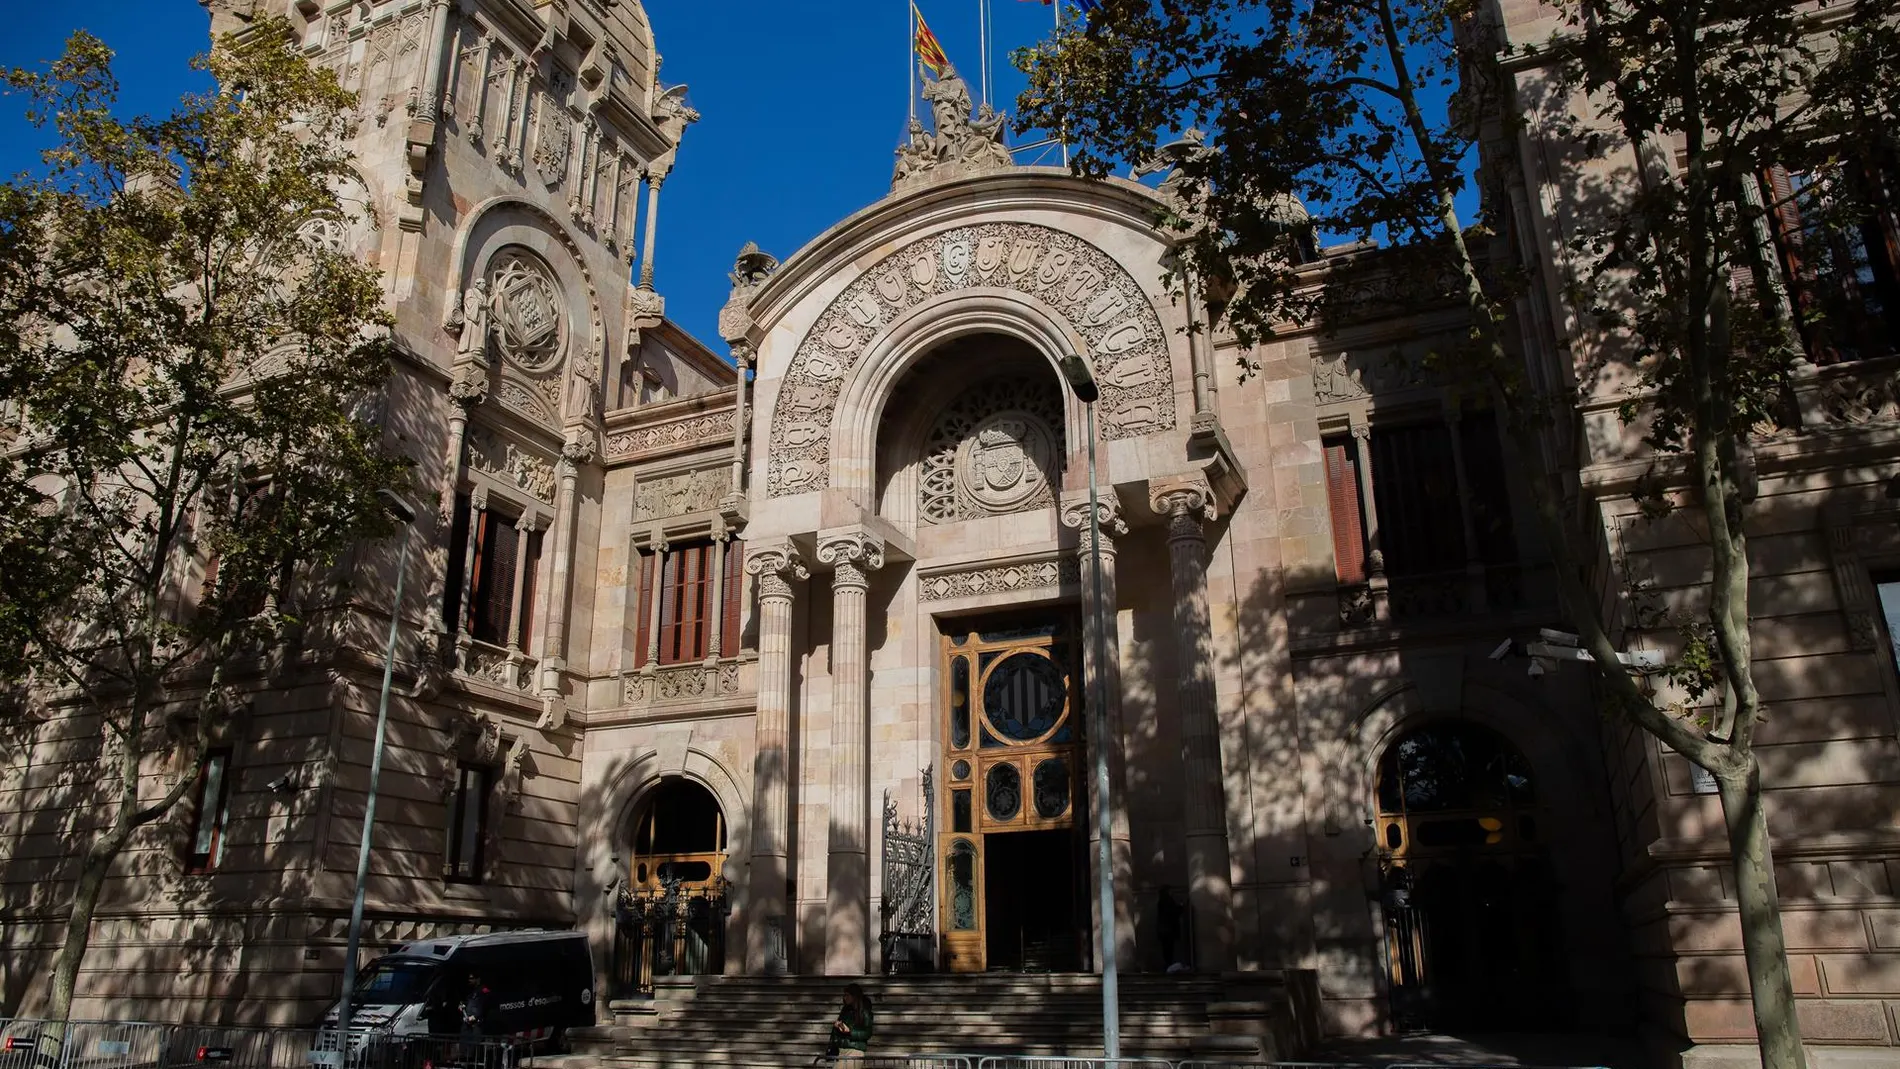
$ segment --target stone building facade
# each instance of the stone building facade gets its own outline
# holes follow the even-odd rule
[[[750,246],[737,257],[715,348],[668,321],[655,270],[660,194],[693,111],[664,82],[640,4],[387,1],[297,8],[309,53],[362,95],[360,224],[345,238],[386,270],[404,356],[388,394],[387,429],[431,490],[399,615],[403,638],[369,888],[369,944],[538,923],[590,932],[604,1001],[638,995],[657,974],[1092,969],[1095,748],[1106,750],[1118,962],[1126,970],[1317,977],[1319,1019],[1336,1035],[1412,1026],[1634,1030],[1714,1056],[1748,1026],[1718,812],[1685,763],[1600,717],[1580,666],[1535,676],[1497,647],[1563,623],[1521,480],[1482,401],[1421,371],[1421,354],[1459,320],[1407,301],[1402,277],[1369,284],[1350,328],[1286,332],[1247,351],[1208,324],[1204,295],[1175,281],[1150,186],[1009,165],[998,126],[953,78],[932,85],[932,123],[900,151],[892,192],[780,261]],[[1890,589],[1894,405],[1888,361],[1820,367],[1801,384],[1802,420],[1764,445],[1757,623],[1775,718],[1762,737],[1805,1022],[1817,1044],[1899,1045],[1891,797],[1899,683],[1879,604]],[[198,774],[202,786],[115,878],[80,985],[81,1013],[307,1021],[336,993],[396,547],[357,559],[358,620],[335,647],[279,665],[240,733]],[[88,726],[58,719],[9,768],[2,1008],[31,1011],[53,935],[67,828],[55,814],[83,774]],[[1694,598],[1693,530],[1640,523],[1624,492],[1641,467],[1608,385],[1582,409],[1587,514],[1603,534],[1595,577],[1613,603],[1638,579],[1660,597]],[[1549,231],[1563,211],[1562,176],[1544,172],[1533,125],[1522,136],[1514,228],[1500,249],[1542,269],[1544,305],[1521,309],[1522,350],[1541,372],[1564,375],[1588,345],[1569,333]],[[1090,416],[1056,370],[1073,353],[1093,366],[1103,617],[1094,616],[1089,492]],[[1370,253],[1339,248],[1310,255],[1313,286]],[[1512,33],[1540,32],[1547,11],[1507,4]],[[1623,617],[1630,648],[1664,640]]]

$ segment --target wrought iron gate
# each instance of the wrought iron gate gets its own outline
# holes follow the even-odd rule
[[[610,997],[625,998],[651,995],[655,977],[717,974],[724,971],[726,922],[731,910],[728,882],[721,875],[705,886],[684,887],[678,877],[661,876],[662,891],[639,893],[622,884],[615,896],[616,937],[613,955]]]
[[[933,804],[934,790],[931,767],[922,769],[921,816],[914,820],[902,819],[889,790],[885,791],[883,822],[882,934],[883,970],[890,974],[934,971],[935,965],[935,921],[936,913]]]

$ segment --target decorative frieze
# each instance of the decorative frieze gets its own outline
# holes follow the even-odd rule
[[[1176,423],[1167,335],[1139,284],[1106,253],[1069,233],[1033,224],[992,223],[954,229],[919,240],[885,257],[844,289],[821,314],[791,359],[773,412],[768,490],[772,497],[808,492],[828,486],[831,424],[844,381],[874,339],[901,314],[932,297],[977,287],[1018,291],[1054,311],[1084,343],[1101,390],[1102,437],[1113,440],[1169,429]]]
[[[727,472],[722,468],[695,471],[640,483],[636,491],[635,520],[663,519],[698,512],[715,510],[731,488]]]
[[[660,668],[652,672],[629,673],[622,676],[622,703],[631,706],[647,705],[656,702],[687,700],[711,697],[730,697],[740,694],[740,667],[737,661],[725,661],[710,669],[701,662]]]
[[[1080,584],[1079,562],[1073,557],[1066,556],[1060,559],[1001,565],[927,575],[920,579],[919,594],[921,601],[941,601],[993,593],[1038,590],[1055,590]]]
[[[727,410],[685,417],[618,431],[607,435],[605,455],[608,460],[624,460],[652,453],[667,453],[705,446],[722,445],[729,442],[733,433],[733,411]]]

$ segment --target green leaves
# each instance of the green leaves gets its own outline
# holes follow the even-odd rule
[[[5,84],[56,138],[43,171],[0,188],[0,404],[13,436],[0,465],[0,562],[10,581],[0,593],[0,677],[77,685],[104,706],[109,695],[149,694],[180,672],[208,672],[282,636],[281,622],[320,610],[324,574],[349,545],[389,530],[375,491],[404,482],[405,464],[385,448],[381,428],[356,413],[383,388],[392,355],[381,277],[336,239],[373,223],[352,218],[337,191],[351,181],[352,96],[295,52],[286,26],[265,20],[198,61],[219,83],[161,118],[117,119],[109,50],[83,32],[43,71],[9,70]]]

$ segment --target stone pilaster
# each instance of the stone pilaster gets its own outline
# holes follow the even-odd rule
[[[593,462],[596,454],[593,436],[590,431],[570,435],[557,465],[558,481],[556,512],[550,536],[552,540],[551,565],[547,588],[549,609],[546,624],[542,631],[539,690],[544,702],[544,712],[540,726],[544,728],[558,728],[566,717],[562,681],[566,667],[566,630],[572,591],[573,542],[577,523],[577,485],[580,466]]]
[[[1100,915],[1099,888],[1099,828],[1095,815],[1105,803],[1093,793],[1096,789],[1094,766],[1097,747],[1106,745],[1110,784],[1107,804],[1111,819],[1111,870],[1115,903],[1117,967],[1128,972],[1136,969],[1133,865],[1127,797],[1125,734],[1123,729],[1118,628],[1115,541],[1129,530],[1116,499],[1111,495],[1099,497],[1097,519],[1102,538],[1101,557],[1102,643],[1098,646],[1092,542],[1087,495],[1064,501],[1061,513],[1061,523],[1077,531],[1082,594],[1085,687],[1083,691],[1085,704],[1095,700],[1097,674],[1101,677],[1106,737],[1096,730],[1093,714],[1086,722],[1090,764],[1083,774],[1091,792],[1089,860],[1091,919],[1098,936],[1093,946],[1099,947]],[[1098,647],[1107,649],[1107,658],[1098,663]]]
[[[777,974],[786,971],[792,927],[788,906],[788,860],[790,797],[790,701],[792,681],[792,632],[794,585],[811,575],[797,549],[788,542],[772,542],[750,546],[745,570],[755,578],[759,604],[758,661],[759,680],[755,724],[754,815],[751,832],[751,858],[747,907],[745,966],[748,974]]]
[[[818,541],[817,559],[833,568],[832,707],[832,783],[828,857],[827,934],[826,975],[863,975],[871,962],[869,842],[867,600],[870,573],[884,564],[884,545],[876,536],[854,529],[824,532]]]
[[[1167,521],[1176,648],[1176,669],[1182,744],[1185,837],[1196,968],[1202,971],[1230,971],[1235,963],[1230,858],[1227,834],[1211,629],[1207,592],[1205,523],[1215,517],[1215,501],[1208,487],[1193,484],[1156,489],[1151,497],[1151,507]]]

